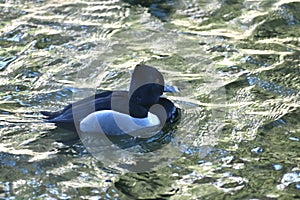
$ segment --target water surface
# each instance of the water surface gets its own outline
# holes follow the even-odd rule
[[[217,0],[213,1],[199,0],[154,0],[136,1],[132,0],[88,1],[0,1],[0,197],[4,199],[92,199],[153,199],[294,199],[299,198],[300,180],[299,150],[300,146],[299,119],[300,57],[300,3],[296,1],[275,1]],[[52,124],[43,123],[39,110],[57,110],[74,101],[101,90],[127,90],[133,67],[140,62],[157,67],[163,73],[166,82],[179,88],[181,92],[166,94],[182,111],[182,118],[176,130],[173,141],[180,141],[180,145],[173,145],[181,153],[178,157],[155,171],[140,173],[125,172],[106,165],[89,154],[81,142],[66,144],[58,141],[69,137],[72,142],[72,133],[58,129]]]

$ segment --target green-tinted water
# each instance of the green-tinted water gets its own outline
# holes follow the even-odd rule
[[[242,0],[193,0],[183,1],[169,0],[137,1],[131,0],[75,1],[0,1],[0,191],[0,198],[14,199],[98,199],[286,199],[300,198],[300,124],[299,100],[300,90],[300,1],[250,1]],[[57,110],[70,103],[92,93],[97,89],[127,89],[130,79],[130,71],[140,62],[157,67],[164,75],[166,82],[179,88],[181,93],[166,94],[183,110],[181,121],[174,136],[175,146],[180,156],[152,172],[136,173],[126,173],[107,166],[89,154],[80,142],[68,145],[57,141],[73,136],[69,132],[55,129],[55,125],[43,123],[39,110]]]

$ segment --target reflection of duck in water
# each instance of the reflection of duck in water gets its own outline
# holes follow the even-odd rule
[[[162,74],[156,69],[146,65],[140,64],[135,67],[132,77],[129,91],[106,91],[84,99],[66,106],[63,110],[56,112],[43,112],[41,113],[47,116],[46,122],[54,123],[59,127],[70,130],[76,130],[82,134],[93,133],[99,133],[108,136],[114,137],[121,136],[138,137],[148,132],[156,132],[162,129],[165,125],[168,127],[174,123],[177,122],[180,117],[180,110],[169,100],[161,96],[164,91],[164,80]]]

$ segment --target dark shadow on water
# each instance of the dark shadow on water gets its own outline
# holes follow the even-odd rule
[[[168,18],[175,8],[177,1],[178,0],[123,0],[123,1],[132,5],[139,5],[148,8],[150,13],[154,16],[158,18],[163,21],[168,21]]]

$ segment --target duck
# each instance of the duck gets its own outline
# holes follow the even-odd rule
[[[164,92],[174,92],[174,87],[165,86],[163,75],[154,67],[143,64],[137,64],[132,73],[129,91],[105,91],[88,97],[68,105],[64,109],[54,112],[44,111],[40,112],[46,117],[45,121],[49,123],[54,123],[57,127],[72,131],[79,132],[82,134],[96,133],[108,136],[124,136],[129,135],[135,137],[149,137],[166,127],[176,123],[180,118],[180,108],[176,107],[172,101],[162,96]],[[146,133],[151,133],[150,136]]]

